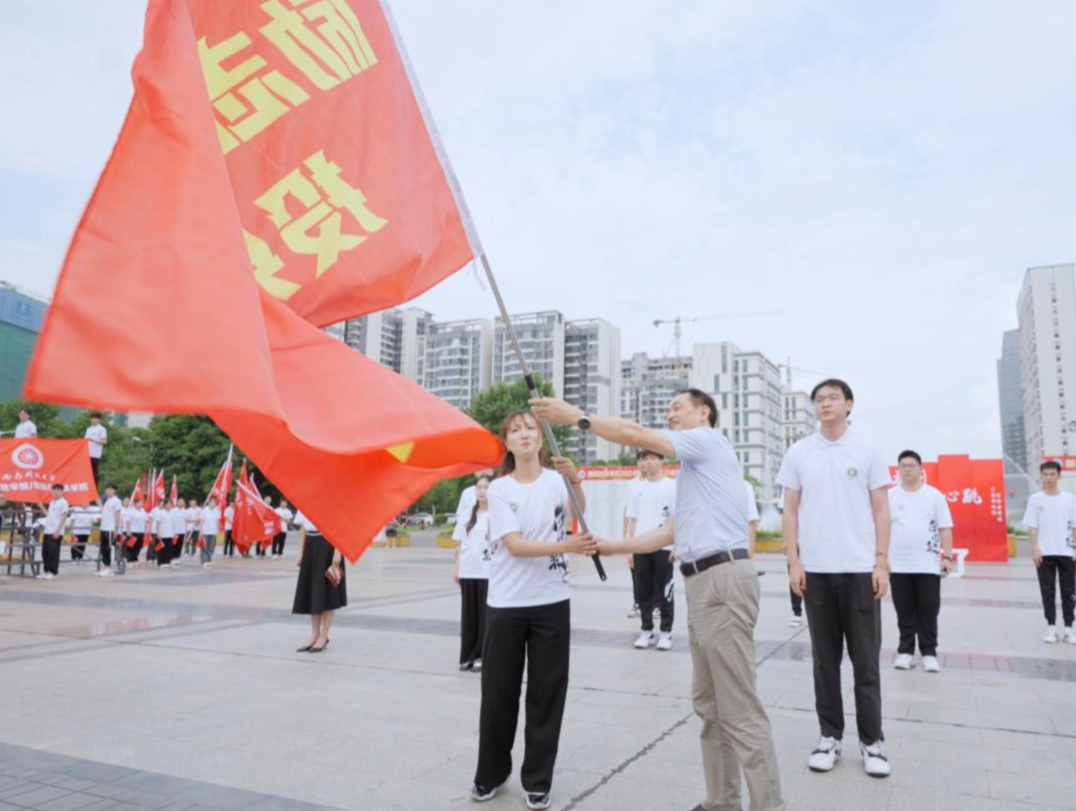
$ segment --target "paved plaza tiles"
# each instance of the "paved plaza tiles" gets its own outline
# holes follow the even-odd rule
[[[479,677],[456,672],[459,605],[450,550],[416,547],[372,550],[349,572],[351,605],[339,614],[328,652],[315,657],[291,652],[306,641],[308,621],[289,615],[296,572],[294,561],[220,561],[212,571],[191,566],[168,572],[135,570],[121,577],[101,578],[65,563],[55,581],[3,578],[0,592],[0,810],[113,811],[212,809],[263,811],[318,809],[445,811],[474,807],[467,797],[476,758]],[[763,602],[757,635],[759,688],[773,723],[786,798],[792,809],[987,811],[1076,808],[1076,645],[1045,645],[1037,584],[1031,562],[970,565],[967,578],[944,582],[941,627],[942,673],[896,672],[889,667],[897,634],[892,604],[884,605],[884,717],[894,774],[886,781],[866,777],[854,746],[831,775],[812,775],[804,765],[816,738],[808,631],[790,627],[784,560],[761,555]],[[704,796],[683,614],[677,619],[672,653],[633,650],[636,623],[625,616],[631,602],[629,574],[622,560],[608,561],[609,582],[600,583],[588,561],[575,561],[571,684],[553,792],[554,808],[578,811],[691,810]],[[489,809],[522,808],[517,775]],[[845,709],[853,710],[851,674],[845,665]]]

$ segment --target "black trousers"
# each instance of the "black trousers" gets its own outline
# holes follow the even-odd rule
[[[287,535],[286,532],[281,532],[274,536],[272,543],[272,555],[283,555]]]
[[[1056,587],[1059,581],[1063,620],[1066,628],[1071,628],[1074,623],[1074,611],[1076,611],[1076,563],[1071,556],[1043,556],[1042,565],[1037,569],[1046,621],[1051,626],[1056,625]]]
[[[138,561],[139,556],[143,541],[143,537],[144,533],[132,533],[135,538],[135,543],[125,547],[126,561],[133,563]]]
[[[461,637],[460,664],[472,663],[482,658],[482,649],[485,631],[485,620],[488,579],[481,579],[460,578],[461,596]]]
[[[808,573],[805,599],[811,640],[816,704],[822,735],[842,740],[845,722],[842,697],[840,669],[845,643],[853,666],[856,718],[860,742],[870,745],[883,739],[880,673],[881,623],[880,603],[874,599],[871,573],[822,574]]]
[[[99,487],[99,468],[101,459],[97,458],[91,457],[91,466],[95,487]]]
[[[114,533],[110,531],[100,531],[99,536],[99,545],[101,565],[105,567],[111,567],[111,553]]]
[[[89,536],[77,535],[73,535],[73,543],[71,547],[71,560],[74,561],[82,560],[85,554],[85,550],[88,543]]]
[[[174,537],[159,537],[159,541],[162,547],[157,553],[157,562],[159,566],[171,563],[174,541]]]
[[[224,555],[230,557],[234,556],[235,548],[235,544],[231,530],[226,530],[224,538]]]
[[[789,592],[791,600],[791,604],[793,615],[797,617],[802,617],[803,599],[794,592],[790,586]],[[787,568],[790,574],[790,567]]]
[[[44,571],[54,575],[58,575],[61,547],[61,539],[49,535],[43,537],[42,548],[42,558]]]
[[[533,793],[549,793],[551,786],[568,686],[570,630],[570,600],[548,605],[520,608],[487,608],[483,660],[479,752],[475,783],[490,789],[503,784],[512,773],[512,750],[518,722],[520,695],[525,665],[527,676],[525,707],[525,752],[520,776],[524,790]]]
[[[897,653],[914,655],[917,637],[920,654],[924,656],[937,656],[938,623],[941,601],[941,576],[932,574],[907,574],[893,573],[890,578],[893,603],[896,609],[900,639]]]
[[[634,568],[637,581],[637,593],[642,631],[653,631],[653,612],[656,600],[660,615],[660,630],[667,633],[672,631],[674,611],[673,588],[673,567],[670,550],[658,550],[651,553],[634,555]]]

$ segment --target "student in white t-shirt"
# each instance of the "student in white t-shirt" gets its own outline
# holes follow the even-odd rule
[[[600,554],[637,554],[658,550],[673,542],[684,583],[693,671],[692,705],[703,722],[700,740],[707,795],[703,808],[783,810],[781,783],[771,725],[757,693],[754,634],[762,598],[759,579],[750,557],[743,470],[728,439],[717,427],[718,411],[712,396],[698,388],[679,391],[669,404],[666,431],[655,430],[624,419],[592,415],[564,402],[546,398],[530,401],[538,418],[555,424],[572,425],[615,444],[651,450],[680,460],[674,519],[656,530],[620,542],[598,541]],[[742,784],[747,785],[751,800],[742,797]]]
[[[52,498],[49,504],[46,516],[42,539],[42,572],[37,575],[37,579],[52,579],[58,575],[61,545],[63,539],[65,523],[71,508],[63,495],[64,489],[63,484],[56,484],[51,487]]]
[[[32,438],[37,436],[37,426],[32,422],[30,412],[26,409],[20,409],[19,414],[19,422],[14,433],[14,438]]]
[[[216,496],[212,494],[204,509],[200,510],[199,529],[201,535],[200,544],[201,561],[204,568],[212,568],[212,562],[218,534],[220,529],[221,513]]]
[[[157,564],[159,568],[171,568],[172,562],[172,554],[175,538],[175,528],[173,515],[174,511],[171,500],[166,500],[161,508],[156,509],[156,531],[159,549],[157,549]]]
[[[900,641],[894,667],[906,671],[913,667],[917,637],[924,671],[935,673],[941,671],[937,657],[938,619],[941,603],[941,577],[953,569],[953,523],[948,504],[940,491],[924,483],[921,457],[915,451],[905,450],[898,457],[900,483],[888,491],[891,525],[890,557],[892,598],[897,613]]]
[[[474,505],[477,498],[477,480],[484,478],[492,482],[495,472],[492,468],[475,472],[475,483],[465,488],[462,492],[459,499],[456,511],[456,521],[457,525],[461,522],[466,522],[473,511]]]
[[[138,563],[140,554],[144,544],[147,527],[150,522],[150,513],[146,511],[143,497],[136,497],[133,502],[128,514],[126,529],[127,533],[134,538],[134,542],[128,548],[128,562]],[[152,539],[149,547],[152,549]],[[147,560],[150,553],[147,552]],[[149,533],[152,535],[152,528]]]
[[[114,483],[109,483],[105,489],[105,501],[101,508],[100,523],[99,556],[100,566],[96,574],[102,577],[112,576],[112,549],[118,535],[122,533],[122,503],[116,494],[117,488]],[[122,554],[122,550],[117,550],[117,555]]]
[[[480,475],[475,484],[475,499],[468,514],[460,515],[452,536],[456,543],[454,580],[461,588],[461,646],[459,666],[460,671],[480,671],[482,667],[482,647],[484,635],[488,581],[492,556],[489,531],[488,492],[491,480],[489,476]]]
[[[193,556],[200,551],[198,544],[200,533],[200,527],[202,515],[202,509],[198,504],[197,500],[192,498],[188,501],[184,512],[185,532],[185,539],[184,551],[189,556]]]
[[[224,556],[229,557],[234,557],[235,549],[235,544],[233,536],[233,525],[235,513],[234,501],[230,496],[227,500],[227,505],[224,511]]]
[[[174,536],[171,554],[171,565],[178,567],[182,565],[182,559],[187,538],[187,511],[185,499],[179,498],[173,504],[173,509],[171,514]]]
[[[85,430],[84,438],[88,439],[91,464],[95,485],[99,483],[99,467],[105,445],[109,442],[107,430],[101,423],[101,415],[98,411],[90,414],[90,426]]]
[[[289,527],[294,518],[294,514],[289,508],[287,500],[281,499],[280,505],[274,511],[280,518],[280,532],[275,535],[272,544],[272,557],[276,559],[283,559],[287,535]]]
[[[567,478],[582,507],[586,502],[575,467],[566,459],[553,460],[560,474],[546,468],[541,429],[531,412],[516,411],[506,417],[499,433],[508,450],[500,476],[489,486],[489,518],[492,553],[488,590],[481,701],[479,753],[472,798],[477,801],[489,800],[512,774],[512,748],[515,740],[523,676],[526,669],[526,747],[520,777],[529,808],[547,808],[568,687],[570,631],[570,595],[567,554],[592,554],[597,547],[591,535],[566,536],[570,520]]]
[[[1076,635],[1073,630],[1076,595],[1076,497],[1059,489],[1061,466],[1057,461],[1046,461],[1039,467],[1043,490],[1032,495],[1028,501],[1024,522],[1029,529],[1033,559],[1037,568],[1041,594],[1048,630],[1043,641],[1049,644],[1057,643],[1060,639],[1056,623],[1056,592],[1059,585],[1065,631],[1064,641],[1076,645]]]
[[[863,765],[869,776],[886,777],[892,771],[883,747],[880,665],[881,633],[880,602],[890,588],[888,559],[890,528],[888,492],[891,482],[888,466],[882,454],[850,427],[848,419],[854,404],[851,388],[843,380],[829,379],[817,385],[812,392],[820,430],[796,442],[786,453],[776,482],[784,488],[785,508],[782,523],[793,591],[805,598],[811,639],[816,706],[822,734],[809,759],[809,769],[820,773],[832,770],[841,756],[845,720],[841,684],[841,663],[846,642],[853,665],[857,726]]]
[[[96,516],[87,505],[71,509],[70,516],[72,543],[70,552],[72,562],[77,566],[81,566],[84,561],[85,552],[93,529],[94,520]]]
[[[633,555],[637,597],[641,622],[641,633],[634,643],[635,649],[646,649],[655,644],[658,650],[670,650],[672,646],[672,631],[674,610],[672,544],[664,548],[651,552]],[[664,456],[654,451],[643,450],[637,455],[642,477],[634,489],[634,495],[627,508],[626,516],[628,524],[625,538],[630,538],[657,530],[669,523],[674,512],[676,496],[676,481],[664,476]],[[660,616],[660,633],[655,635],[653,618],[656,601]]]

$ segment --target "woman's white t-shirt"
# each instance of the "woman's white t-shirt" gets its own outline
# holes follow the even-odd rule
[[[142,508],[130,508],[127,524],[130,532],[141,534],[145,532],[149,514]]]
[[[489,487],[489,520],[492,555],[486,604],[494,608],[527,607],[554,604],[571,598],[567,560],[562,553],[539,557],[514,557],[503,543],[505,535],[517,532],[526,540],[553,543],[564,540],[567,528],[569,495],[563,477],[551,470],[545,468],[537,480],[523,485],[510,475],[495,480]]]
[[[953,528],[953,522],[948,504],[940,491],[926,484],[913,492],[908,491],[898,484],[888,491],[891,522],[891,541],[888,554],[892,573],[905,574],[940,574],[941,540],[939,530]]]
[[[460,543],[459,568],[459,578],[464,579],[489,579],[492,555],[489,525],[489,511],[484,513],[478,512],[474,526],[469,532],[466,525],[470,520],[470,516],[456,523],[452,538]]]
[[[201,509],[201,532],[203,536],[215,537],[219,533],[220,519],[220,511],[219,507],[206,507]]]

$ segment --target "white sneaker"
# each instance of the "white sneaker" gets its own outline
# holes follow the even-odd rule
[[[105,570],[99,570],[95,572],[95,576],[99,577],[103,576],[103,571]]]
[[[47,573],[43,572],[42,572],[37,575],[36,575],[34,579],[48,579],[48,577]]]
[[[874,777],[888,777],[891,773],[891,767],[884,753],[881,740],[869,746],[860,743],[861,753],[863,760],[865,770],[868,775]]]
[[[939,673],[941,669],[940,664],[936,656],[923,656],[922,662],[924,671],[928,673]]]
[[[1050,627],[1047,633],[1043,638],[1043,642],[1049,644],[1053,644],[1059,642],[1060,638],[1055,627]]]
[[[639,636],[634,643],[634,647],[637,649],[646,649],[655,643],[655,636],[653,632],[647,631],[643,631]]]
[[[914,658],[911,654],[898,654],[894,661],[894,668],[900,670],[910,670],[913,668]]]
[[[671,633],[660,632],[656,647],[655,649],[665,651],[671,650],[672,646],[672,638]]]
[[[203,568],[209,568],[210,566],[211,565],[207,562],[206,562],[202,564]]]
[[[802,617],[798,615],[793,615],[790,619],[788,625],[791,627],[802,627],[803,623]]]
[[[1076,644],[1076,633],[1073,632],[1072,628],[1067,628],[1064,637],[1064,642],[1071,644]]]
[[[107,568],[102,570],[100,574],[101,577],[107,577],[114,576],[114,572],[111,568]]]
[[[637,618],[639,614],[639,610],[637,605],[633,605],[632,609],[627,615],[628,618]]]
[[[808,764],[810,770],[817,772],[828,772],[832,770],[841,756],[842,746],[840,741],[829,737],[821,737],[816,748],[811,754]]]

